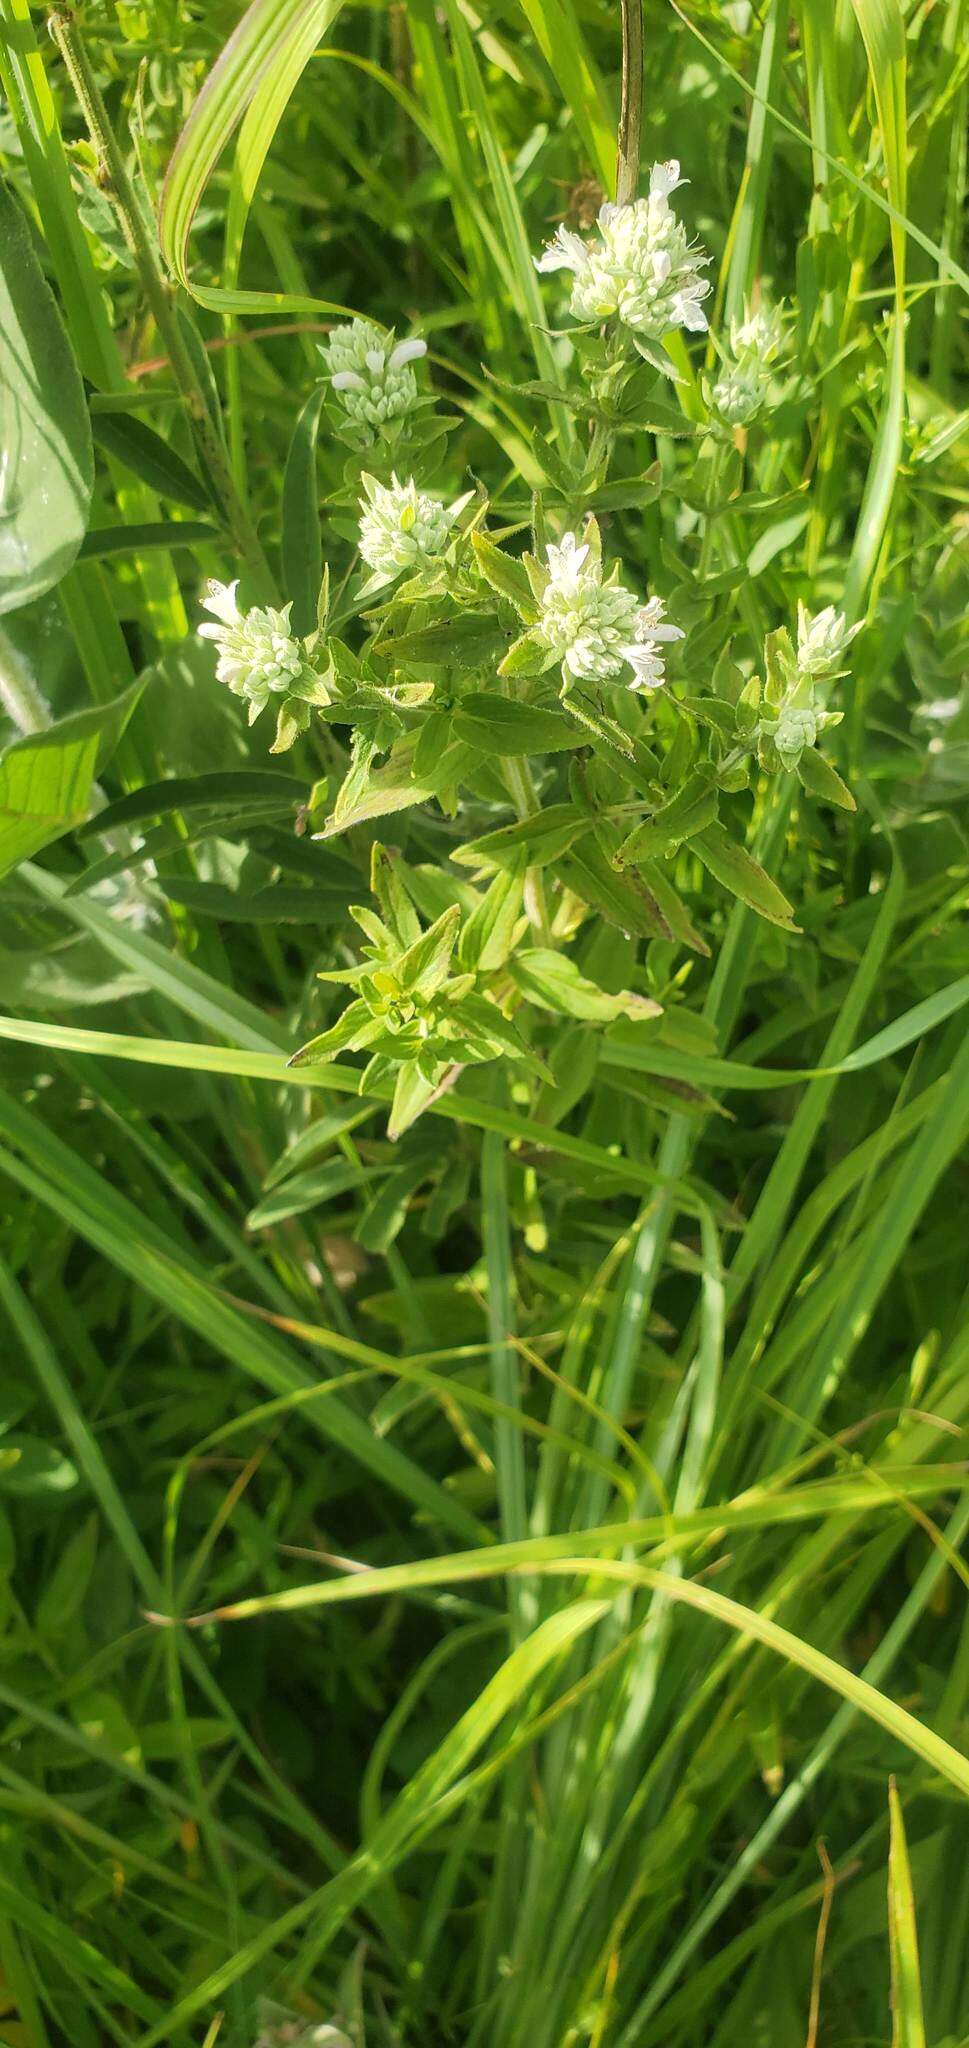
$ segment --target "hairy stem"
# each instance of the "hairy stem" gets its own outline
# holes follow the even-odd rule
[[[271,575],[258,535],[235,485],[229,460],[181,327],[176,306],[160,266],[153,242],[74,16],[55,9],[48,17],[48,29],[64,60],[98,157],[102,184],[114,204],[147,301],[185,405],[199,460],[223,510],[227,532],[240,559],[258,582],[261,594],[269,594]]]

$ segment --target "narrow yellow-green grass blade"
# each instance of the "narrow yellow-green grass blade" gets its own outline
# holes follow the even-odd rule
[[[357,1093],[359,1078],[357,1070],[334,1061],[312,1068],[291,1069],[285,1054],[261,1049],[258,1037],[253,1051],[186,1041],[141,1038],[0,1017],[0,1036],[62,1051],[126,1059],[142,1064],[275,1082],[283,1086]],[[431,1106],[429,1113],[496,1133],[569,1160],[620,1184],[652,1193],[659,1177],[639,1161],[617,1157],[603,1147],[477,1097],[444,1095]],[[242,1034],[230,1023],[215,1024],[214,1007],[205,985],[208,980],[192,963],[184,962],[139,934],[123,933],[119,926],[118,954],[130,958],[129,949],[151,947],[164,965],[164,991],[207,1024],[254,1040],[248,1026]],[[388,1089],[371,1098],[375,1101],[389,1101]],[[237,1002],[230,991],[224,991],[228,1004]],[[153,956],[140,952],[142,961]],[[272,1043],[263,1037],[261,1047]]]
[[[166,2020],[139,2037],[136,2048],[156,2048],[201,2011],[212,2008],[228,1989],[292,1934],[308,1924],[312,1927],[312,1953],[303,1959],[303,1973],[358,1904],[389,1874],[432,1819],[435,1807],[464,1774],[477,1753],[548,1668],[605,1615],[608,1603],[601,1598],[573,1602],[544,1622],[514,1650],[391,1805],[369,1839],[343,1872],[275,1921],[179,2001]]]
[[[887,388],[861,507],[844,590],[845,612],[855,617],[867,604],[889,515],[901,459],[905,409],[905,305],[907,163],[905,26],[899,0],[852,0],[865,46],[881,131],[887,189],[892,205],[891,234],[895,287],[895,301]],[[861,729],[861,699],[856,693],[849,730],[857,742]]]
[[[893,2048],[926,2048],[914,1893],[902,1809],[896,1783],[893,1778],[889,1787],[890,1844],[888,1886],[888,1910],[892,1990]]]
[[[964,976],[914,1006],[845,1057],[818,1068],[778,1068],[750,1066],[734,1060],[677,1053],[652,1040],[637,1043],[620,1035],[604,1039],[599,1057],[604,1065],[630,1068],[702,1087],[762,1091],[862,1071],[896,1054],[969,1004],[969,976]],[[143,1063],[217,1071],[283,1081],[301,1087],[320,1085],[352,1090],[359,1078],[354,1070],[336,1063],[290,1070],[284,1056],[260,1051],[249,1053],[228,1047],[206,1047],[193,1043],[141,1038],[0,1016],[0,1036],[59,1049],[132,1059]],[[174,971],[184,965],[162,948],[154,948]]]
[[[333,1602],[337,1598],[359,1598],[375,1592],[403,1591],[418,1584],[451,1584],[513,1571],[571,1577],[594,1586],[613,1579],[625,1587],[646,1586],[725,1624],[739,1635],[762,1644],[839,1695],[969,1798],[969,1759],[873,1685],[768,1617],[700,1583],[617,1558],[549,1555],[557,1539],[527,1539],[519,1544],[498,1546],[491,1550],[370,1572],[299,1591],[305,1598],[284,1594],[239,1603],[219,1611],[219,1619],[250,1617],[257,1613]],[[630,1525],[616,1525],[611,1541],[629,1541]]]

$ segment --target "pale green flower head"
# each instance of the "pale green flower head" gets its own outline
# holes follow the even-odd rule
[[[204,622],[198,629],[200,637],[214,641],[217,651],[216,675],[234,694],[248,701],[251,723],[273,695],[286,695],[302,680],[306,667],[304,648],[290,631],[290,604],[283,609],[254,607],[244,614],[237,602],[238,581],[225,585],[213,580],[207,584],[202,599],[203,608],[213,615],[213,622]]]
[[[648,196],[623,206],[607,203],[598,212],[598,235],[589,242],[563,225],[535,264],[541,273],[567,269],[574,275],[569,310],[582,322],[598,322],[614,317],[634,335],[657,342],[674,328],[703,332],[708,324],[702,303],[712,288],[700,273],[710,260],[690,238],[669,203],[669,194],[682,184],[677,161],[653,165]]]
[[[361,478],[364,487],[359,532],[359,547],[362,557],[377,575],[389,580],[405,570],[414,571],[441,556],[448,545],[454,521],[466,498],[450,506],[420,490],[412,477],[402,484],[395,473],[387,486],[368,474]]]
[[[729,425],[746,425],[762,411],[768,400],[774,371],[785,351],[787,341],[782,308],[762,305],[755,311],[745,310],[744,319],[731,321],[728,344],[723,348],[720,373],[709,394],[712,404]]]
[[[800,601],[798,605],[797,658],[798,669],[803,676],[822,677],[829,675],[838,668],[851,642],[861,628],[859,623],[849,629],[844,615],[831,604],[812,617]]]
[[[785,352],[787,340],[782,307],[762,303],[755,311],[745,308],[744,320],[731,322],[729,333],[730,351],[737,362],[749,356],[765,366],[774,362]]]
[[[373,322],[359,318],[332,331],[323,350],[332,389],[349,419],[375,430],[389,422],[403,418],[416,406],[419,394],[412,363],[427,353],[425,341],[415,338],[396,342],[393,331],[384,334]]]
[[[568,678],[590,681],[618,681],[626,668],[633,670],[627,685],[635,691],[660,687],[666,677],[660,644],[684,637],[680,629],[667,622],[662,601],[655,597],[644,603],[618,580],[618,565],[604,579],[600,554],[589,539],[579,544],[575,533],[565,533],[560,544],[547,547],[547,580],[541,598],[541,612],[533,637],[561,662]]]

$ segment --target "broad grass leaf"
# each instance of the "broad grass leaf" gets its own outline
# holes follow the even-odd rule
[[[97,769],[119,741],[145,685],[141,680],[112,703],[72,714],[40,733],[13,742],[0,757],[0,876],[87,819],[92,783]]]
[[[91,432],[80,374],[59,310],[36,257],[25,218],[10,192],[0,183],[0,434],[4,462],[0,475],[0,614],[18,608],[58,583],[76,559],[87,525],[93,481]]]

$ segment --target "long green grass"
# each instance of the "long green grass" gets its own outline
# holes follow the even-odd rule
[[[858,809],[808,803],[789,773],[731,799],[744,841],[797,916],[792,930],[735,898],[685,840],[671,868],[705,952],[589,919],[581,961],[601,987],[659,992],[669,1025],[566,1026],[539,1083],[488,1065],[439,1097],[399,1145],[385,1136],[389,1086],[340,1059],[293,1070],[289,1055],[325,1022],[315,972],[347,964],[345,906],[365,891],[373,823],[326,844],[301,829],[346,766],[340,728],[315,726],[277,770],[192,638],[202,580],[245,572],[271,602],[294,559],[319,583],[314,493],[326,559],[346,564],[353,509],[345,452],[320,421],[318,343],[345,308],[428,338],[434,388],[454,427],[443,463],[452,497],[479,478],[508,534],[581,445],[556,302],[531,260],[560,218],[582,225],[614,186],[624,50],[640,21],[635,0],[256,1],[90,0],[74,11],[0,0],[0,171],[26,222],[83,378],[96,458],[86,540],[66,576],[0,620],[0,738],[10,743],[68,718],[56,837],[22,794],[23,749],[0,758],[0,964],[0,2040],[10,2048],[283,2048],[819,2048],[962,2048],[969,2040],[969,1262],[967,1258],[969,761],[965,199],[969,38],[964,0],[645,5],[642,160],[680,159],[692,226],[712,254],[716,329],[760,294],[791,305],[791,386],[738,480],[697,467],[704,345],[678,346],[659,425],[628,436],[599,508],[609,545],[672,599],[712,671],[728,620],[748,654],[800,599],[860,624],[829,750]],[[380,820],[380,836],[428,875],[461,849],[456,819],[432,802]],[[481,802],[464,837],[507,821]]]

